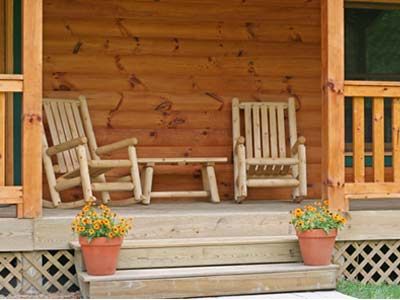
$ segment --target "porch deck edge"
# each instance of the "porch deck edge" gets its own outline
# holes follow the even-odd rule
[[[161,240],[179,244],[195,240],[199,243],[206,243],[216,237],[224,239],[228,242],[234,240],[236,244],[239,239],[243,239],[243,243],[248,242],[249,237],[260,240],[264,239],[285,238],[289,239],[294,238],[295,232],[289,223],[290,217],[289,213],[278,212],[274,213],[266,212],[252,213],[250,219],[248,212],[244,211],[240,214],[222,214],[214,213],[209,215],[192,212],[188,214],[183,213],[171,215],[138,215],[134,214],[136,227],[132,230],[126,239],[139,242],[138,247],[142,244],[157,243]],[[75,241],[76,237],[71,233],[70,226],[73,217],[44,217],[35,220],[7,218],[0,218],[0,252],[21,251],[71,249],[70,242]],[[384,211],[354,211],[349,213],[350,218],[349,223],[344,230],[339,233],[338,241],[379,240],[400,240],[400,224],[398,220],[399,210],[386,210]],[[160,218],[164,218],[164,222],[160,222]]]

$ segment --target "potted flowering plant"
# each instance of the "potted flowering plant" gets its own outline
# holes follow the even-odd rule
[[[85,264],[88,274],[93,275],[111,275],[115,273],[120,248],[124,237],[132,227],[132,219],[119,218],[116,214],[111,211],[110,208],[102,204],[98,207],[94,206],[94,202],[91,198],[77,215],[73,221],[72,226],[72,230],[79,235],[79,241]]]
[[[333,250],[338,230],[343,228],[346,222],[346,218],[338,212],[333,212],[328,209],[328,201],[324,201],[323,203],[319,202],[314,203],[314,205],[307,205],[303,208],[298,208],[292,212],[292,217],[291,222],[295,227],[303,260],[305,265],[326,265],[330,264]]]

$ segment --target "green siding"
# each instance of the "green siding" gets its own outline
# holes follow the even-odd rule
[[[21,127],[22,105],[22,93],[14,93],[13,110],[14,108],[14,176],[14,185],[21,185],[21,172],[22,168],[21,155]],[[14,38],[13,42],[14,50],[14,74],[21,74],[22,70],[22,32],[21,9],[21,0],[14,0],[14,20],[13,24],[14,28]]]

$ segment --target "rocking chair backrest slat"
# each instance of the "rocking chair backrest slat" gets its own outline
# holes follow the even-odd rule
[[[86,137],[87,135],[82,124],[82,116],[80,108],[81,104],[80,100],[60,99],[44,99],[44,113],[47,120],[47,125],[52,141],[52,146],[81,137]],[[80,167],[77,154],[75,148],[58,154],[57,157],[60,174],[72,171]],[[89,159],[90,157],[90,150],[86,148]]]
[[[252,110],[253,112],[253,127],[254,147],[254,157],[256,158],[260,158],[261,156],[261,136],[260,117],[260,110],[259,106],[253,106]]]
[[[268,111],[266,106],[261,106],[261,114],[262,134],[262,141],[263,153],[263,157],[269,157],[270,155],[270,148],[269,143],[270,145],[269,138],[269,124],[268,126],[269,120],[268,115]]]
[[[277,129],[276,106],[274,105],[271,105],[267,106],[269,111],[270,139],[270,145],[271,151],[270,153],[272,158],[277,158],[278,156],[277,137]]]
[[[244,132],[246,151],[246,158],[287,158],[287,141],[290,141],[290,146],[294,144],[297,138],[297,133],[294,102],[292,99],[287,102],[239,102],[239,108],[244,111]],[[287,138],[286,132],[286,128],[289,128],[289,138]],[[277,169],[273,172],[281,173],[284,170]],[[287,116],[289,127],[285,126]],[[237,118],[240,120],[240,116]]]
[[[290,147],[292,147],[294,146],[296,142],[298,137],[297,132],[296,110],[296,106],[295,99],[293,98],[289,98],[288,101],[288,111],[289,127]]]
[[[253,155],[253,148],[252,129],[252,124],[251,119],[252,121],[251,110],[251,106],[247,106],[244,108],[245,120],[245,130],[246,148],[247,157],[252,159]]]
[[[72,140],[73,138],[72,134],[72,130],[70,127],[69,121],[68,120],[66,110],[66,106],[65,108],[66,103],[62,102],[57,103],[60,114],[61,120],[65,135],[66,141]],[[75,169],[79,167],[79,163],[77,157],[77,155],[75,149],[74,149],[69,150],[69,151],[72,163],[72,169]]]
[[[47,121],[53,145],[56,145],[61,143],[59,139],[58,133],[53,115],[52,108],[51,110],[50,102],[44,102],[44,111]],[[57,156],[58,164],[60,171],[60,172],[64,173],[67,171],[63,153],[58,153]]]
[[[60,143],[63,143],[67,141],[63,126],[61,119],[60,112],[58,108],[58,104],[57,102],[54,102],[50,103],[51,110],[53,114],[53,117],[55,121],[56,128],[52,129],[56,131],[57,136],[58,134],[58,139]],[[64,157],[65,164],[68,171],[72,171],[73,170],[73,166],[71,158],[70,151],[64,151],[62,153]]]
[[[93,159],[97,159],[99,158],[96,152],[97,147],[97,143],[92,124],[86,99],[84,96],[79,96],[80,106],[80,114],[82,118],[80,121],[81,125],[82,124],[88,140],[89,149],[90,153],[89,157]]]
[[[78,134],[79,137],[83,137],[81,136],[87,137],[87,135],[85,132],[83,125],[82,119],[82,115],[80,109],[80,103],[76,103],[73,105],[71,105],[74,118],[75,124],[77,128]],[[88,159],[89,159],[93,156],[91,156],[91,151],[89,151],[89,148],[87,144],[85,146]]]
[[[65,103],[65,109],[69,126],[70,128],[71,134],[73,139],[80,137],[79,133],[78,132],[77,124],[76,124],[74,115],[71,103]]]
[[[283,106],[278,106],[277,109],[278,132],[278,137],[279,153],[279,157],[286,157],[286,144],[285,137],[286,139],[285,130],[285,123],[284,110]]]

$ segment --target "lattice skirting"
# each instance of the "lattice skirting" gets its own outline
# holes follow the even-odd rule
[[[63,294],[75,292],[79,290],[74,264],[73,252],[69,250],[62,250],[58,251],[48,251],[20,252],[0,253],[0,297],[19,294],[48,294],[58,292]]]
[[[378,283],[399,284],[400,280],[400,240],[381,240],[379,241],[360,241],[338,242],[336,244],[336,250],[334,256],[334,262],[339,265],[339,276],[348,280],[355,281],[359,281],[365,283]]]

